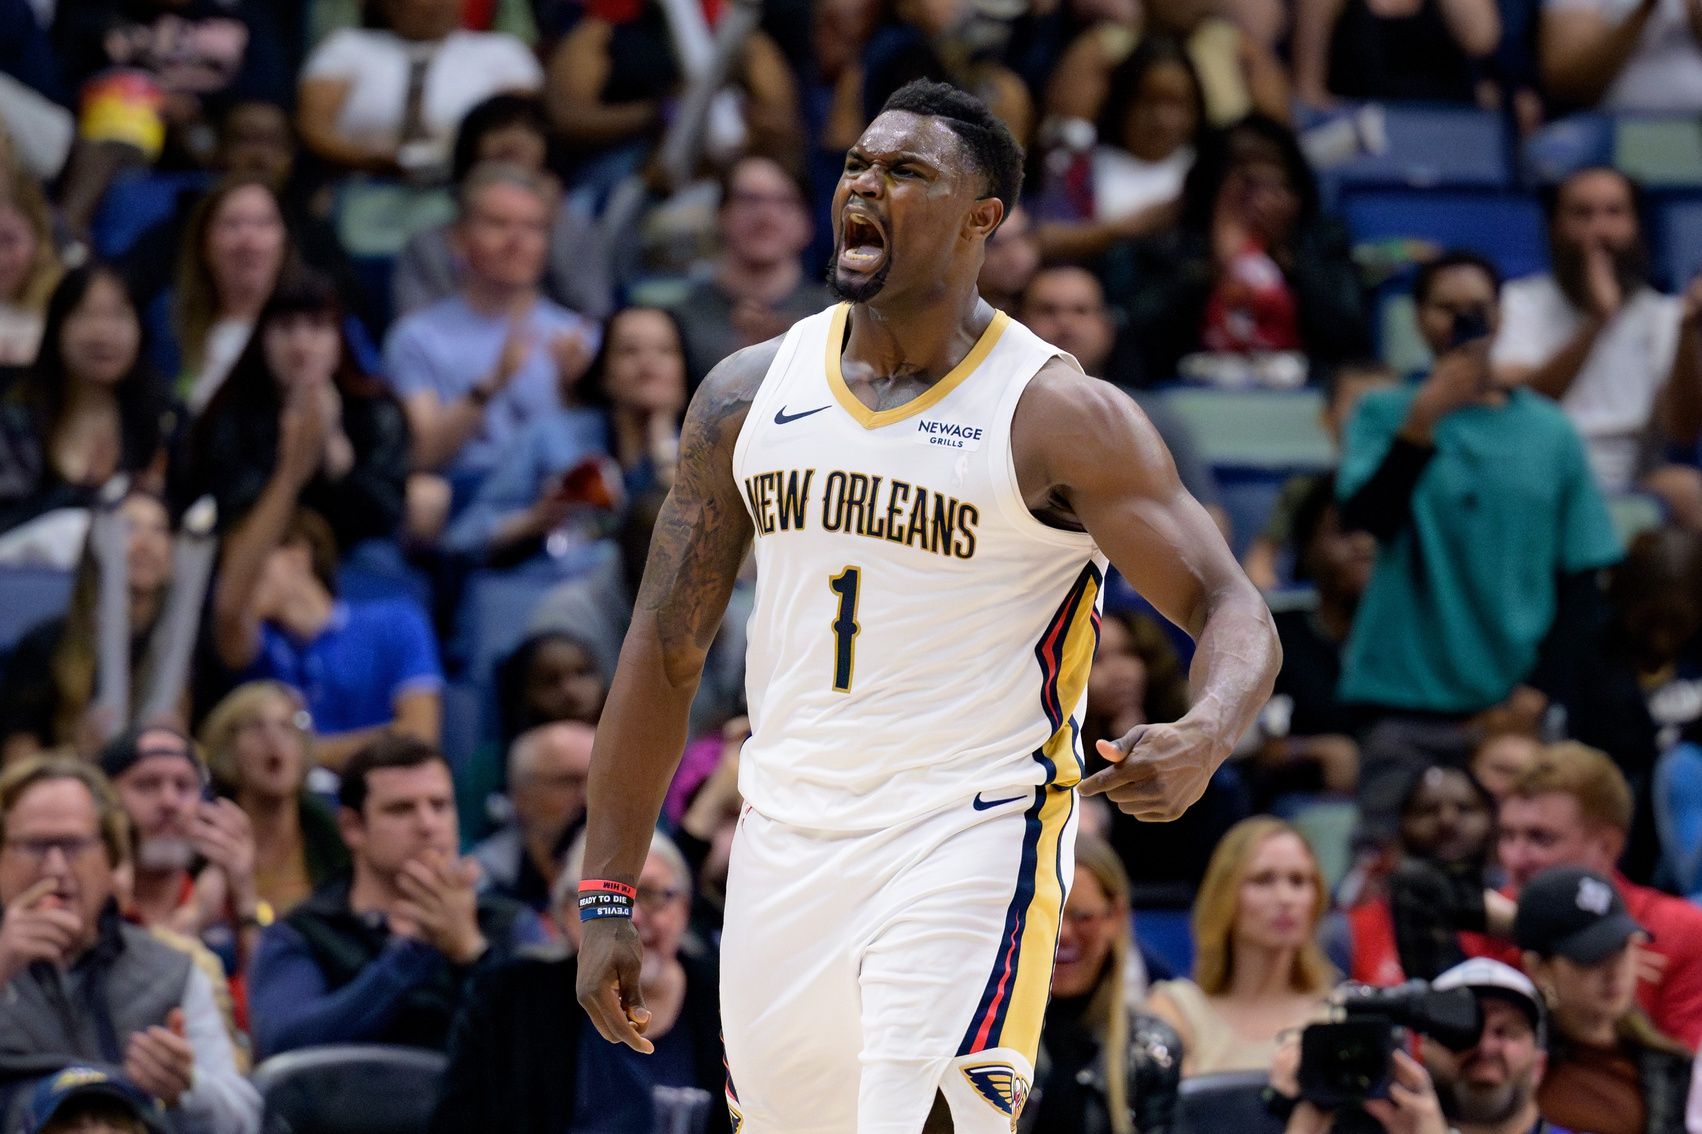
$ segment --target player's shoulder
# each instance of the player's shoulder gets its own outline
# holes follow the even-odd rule
[[[1119,421],[1145,422],[1145,413],[1129,395],[1112,383],[1089,375],[1066,356],[1053,356],[1036,371],[1018,402],[1017,417],[1022,426],[1043,431],[1103,428]]]
[[[693,397],[689,416],[704,425],[731,421],[735,423],[742,421],[782,346],[785,336],[780,335],[760,343],[735,351],[710,370]]]

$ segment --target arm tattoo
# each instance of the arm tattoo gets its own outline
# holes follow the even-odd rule
[[[638,610],[653,617],[669,681],[678,683],[694,677],[716,635],[753,530],[732,473],[732,451],[750,405],[780,343],[775,340],[734,354],[709,374],[691,403],[682,432],[680,462],[674,485],[657,518],[637,603]]]

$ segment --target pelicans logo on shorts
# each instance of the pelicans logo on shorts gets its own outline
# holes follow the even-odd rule
[[[981,1097],[1000,1112],[1010,1116],[1013,1132],[1028,1095],[1029,1083],[1010,1064],[992,1063],[962,1067],[964,1076]]]

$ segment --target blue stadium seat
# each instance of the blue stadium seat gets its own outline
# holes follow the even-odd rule
[[[2,567],[0,571],[0,655],[9,652],[21,637],[36,626],[63,613],[68,606],[74,579],[74,573],[53,568],[35,567]]]
[[[1702,901],[1702,747],[1686,742],[1677,744],[1661,757],[1655,767],[1653,788],[1655,823],[1662,856],[1661,867],[1678,891]]]
[[[1321,394],[1315,390],[1221,390],[1196,387],[1177,387],[1165,390],[1162,395],[1168,408],[1188,426],[1206,462],[1216,469],[1258,470],[1272,473],[1330,468],[1335,460],[1330,441],[1320,424]]]
[[[1189,908],[1140,908],[1133,914],[1135,937],[1147,950],[1162,959],[1176,977],[1180,978],[1192,975],[1194,952]]]
[[[1271,1114],[1265,1106],[1263,1093],[1269,1078],[1267,1071],[1258,1070],[1225,1072],[1193,1076],[1181,1081],[1174,1124],[1170,1127],[1171,1134],[1282,1134],[1284,1123]]]
[[[1647,190],[1702,189],[1702,121],[1693,114],[1680,116],[1621,116],[1615,120],[1612,164],[1634,178]]]
[[[1356,187],[1373,186],[1429,188],[1507,189],[1514,184],[1507,127],[1500,114],[1473,108],[1419,104],[1388,104],[1382,107],[1388,143],[1385,152],[1361,155],[1327,169],[1322,175],[1328,189],[1337,191]]]
[[[375,1045],[334,1045],[304,1049],[272,1057],[255,1069],[252,1079],[264,1102],[262,1134],[424,1134],[434,1108],[446,1059],[443,1053],[421,1049]]]
[[[1653,238],[1652,247],[1655,252],[1655,269],[1657,278],[1673,291],[1681,289],[1702,270],[1702,196],[1689,196],[1670,199],[1659,204],[1654,211]]]
[[[97,252],[105,259],[116,258],[128,250],[143,233],[172,214],[183,192],[203,190],[211,184],[212,177],[203,171],[177,173],[148,173],[120,178],[110,186],[91,224],[91,236]]]
[[[1541,206],[1533,197],[1506,193],[1384,189],[1355,191],[1343,197],[1340,209],[1356,242],[1409,239],[1428,241],[1442,247],[1466,247],[1487,256],[1510,279],[1547,269],[1546,229]]]

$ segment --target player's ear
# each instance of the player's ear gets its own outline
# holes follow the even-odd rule
[[[964,237],[988,238],[1004,217],[1004,205],[998,198],[989,196],[977,199],[968,213],[965,222]]]

